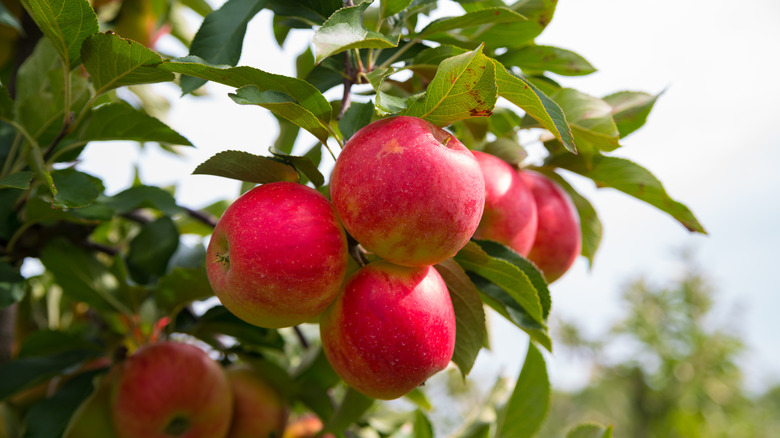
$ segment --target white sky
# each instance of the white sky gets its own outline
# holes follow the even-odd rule
[[[568,178],[596,205],[606,232],[592,272],[581,259],[565,277],[552,286],[553,315],[577,322],[589,335],[598,336],[620,316],[619,286],[639,274],[663,283],[672,279],[679,268],[673,254],[676,248],[693,247],[719,292],[717,317],[746,339],[749,349],[743,360],[749,385],[760,390],[765,379],[780,380],[780,322],[775,315],[780,307],[780,287],[775,277],[776,248],[780,247],[780,185],[775,171],[780,163],[779,109],[780,33],[780,3],[775,0],[747,0],[742,2],[661,0],[653,2],[621,0],[561,1],[549,27],[536,42],[578,51],[600,71],[582,78],[559,78],[561,83],[599,97],[624,89],[656,93],[668,87],[651,114],[646,126],[623,141],[617,155],[629,158],[649,169],[662,181],[671,196],[689,206],[710,233],[709,238],[690,234],[670,217],[615,191],[595,189],[583,179]],[[211,97],[179,99],[176,90],[158,86],[174,103],[167,122],[195,144],[180,161],[149,146],[141,155],[133,143],[90,144],[78,168],[102,177],[110,194],[123,189],[132,181],[132,165],[139,165],[142,179],[147,184],[176,185],[179,202],[194,209],[237,194],[238,183],[215,177],[190,175],[195,166],[220,150],[235,149],[264,154],[277,135],[272,115],[262,108],[235,105],[226,95],[228,88],[210,85]],[[293,75],[293,59],[307,45],[307,34],[297,32],[282,52],[272,40],[267,11],[251,22],[241,63],[275,73]],[[527,335],[493,317],[493,353],[481,352],[474,376],[486,376],[500,372],[516,377],[525,354]],[[562,354],[547,358],[552,380],[557,387],[572,388],[586,383],[589,365]],[[314,143],[308,140],[298,144],[302,149]]]

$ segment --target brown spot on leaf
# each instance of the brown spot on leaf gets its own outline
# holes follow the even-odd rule
[[[488,117],[492,115],[492,111],[487,109],[483,109],[473,108],[469,110],[469,113],[471,117]]]

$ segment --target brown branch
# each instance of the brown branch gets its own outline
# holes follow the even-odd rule
[[[185,207],[181,207],[189,216],[211,227],[212,228],[216,227],[217,219],[212,216],[211,215],[201,211],[195,210]]]
[[[298,325],[297,325],[293,327],[294,331],[300,342],[304,350],[308,350],[310,346],[310,344],[306,338]]]

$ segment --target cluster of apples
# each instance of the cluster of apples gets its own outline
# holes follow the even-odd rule
[[[226,308],[246,321],[261,327],[280,328],[307,322],[319,322],[324,353],[336,372],[353,388],[376,399],[393,399],[404,395],[447,366],[453,354],[455,339],[455,314],[446,284],[433,266],[455,255],[473,236],[496,240],[527,256],[534,241],[557,240],[555,228],[551,233],[544,231],[545,214],[559,214],[539,204],[537,193],[545,200],[550,184],[535,185],[544,178],[535,174],[523,175],[496,157],[469,150],[450,133],[420,118],[401,116],[377,120],[358,131],[347,143],[335,163],[330,182],[330,199],[305,185],[283,182],[264,184],[245,193],[227,209],[215,227],[207,252],[207,271],[212,288]],[[349,251],[346,231],[374,260],[347,276]],[[539,250],[538,263],[558,258],[559,249]],[[576,211],[572,218],[579,234]],[[558,197],[566,193],[553,189]]]

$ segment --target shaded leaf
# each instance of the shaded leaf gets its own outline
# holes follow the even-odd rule
[[[178,267],[162,277],[156,286],[154,294],[156,302],[161,309],[171,312],[181,306],[193,301],[205,299],[213,295],[213,293],[204,267],[194,268],[184,268]]]
[[[184,210],[177,205],[175,199],[171,193],[161,188],[154,186],[144,186],[142,185],[129,188],[109,198],[102,199],[101,203],[111,207],[119,214],[127,213],[140,208],[153,208],[167,215],[171,216],[182,212]]]
[[[480,245],[474,242],[470,242],[456,254],[455,259],[466,271],[474,272],[500,287],[527,312],[534,322],[543,325],[543,311],[539,296],[529,276],[509,261],[490,256]]]
[[[487,153],[498,157],[509,164],[516,165],[520,164],[528,155],[526,151],[517,140],[506,138],[498,138],[498,139],[485,145],[483,151]]]
[[[176,132],[164,123],[141,110],[137,110],[124,101],[103,105],[92,111],[89,119],[79,132],[79,138],[85,141],[91,141],[132,140],[142,142],[150,141],[180,145],[192,145],[187,139]]]
[[[401,12],[411,5],[414,0],[380,0],[380,18],[384,18],[392,16]]]
[[[141,284],[148,284],[163,276],[166,272],[171,257],[179,246],[179,233],[172,219],[167,216],[162,216],[154,221],[143,225],[140,232],[131,240],[126,262],[128,270],[134,281]]]
[[[29,188],[31,181],[33,177],[33,173],[29,171],[20,171],[0,179],[0,188],[12,188],[25,189]]]
[[[0,2],[0,25],[4,25],[12,28],[18,32],[23,33],[22,27],[17,17],[10,13],[3,3],[4,2]]]
[[[455,313],[456,323],[456,335],[455,348],[452,360],[458,367],[464,377],[470,372],[487,335],[486,321],[483,305],[477,289],[463,270],[453,259],[448,259],[434,266],[444,280],[450,295]]]
[[[404,114],[425,119],[439,126],[446,126],[457,120],[473,117],[485,117],[491,114],[497,99],[495,67],[491,60],[484,55],[481,47],[476,50],[452,57],[442,61],[434,78],[428,86],[424,98],[411,103]]]
[[[528,352],[522,369],[512,394],[499,416],[495,438],[519,438],[532,437],[542,424],[549,410],[551,390],[545,363],[543,356],[533,344],[529,343]]]
[[[358,421],[373,404],[374,399],[360,393],[351,387],[348,387],[344,397],[336,410],[332,416],[327,422],[323,430],[325,432],[330,432],[337,435],[341,435],[348,426]]]
[[[480,26],[485,24],[502,23],[514,24],[528,20],[524,16],[512,10],[505,7],[491,7],[487,8],[468,12],[460,16],[452,17],[446,17],[435,20],[429,24],[418,33],[417,38],[424,38],[435,34],[452,30]]]
[[[611,187],[632,196],[649,204],[672,216],[690,231],[707,234],[705,230],[690,210],[684,205],[670,198],[660,181],[646,169],[626,159],[599,155],[593,156],[589,162],[571,155],[560,155],[551,161],[552,165],[566,169],[592,179],[598,187]]]
[[[498,94],[519,107],[536,120],[546,129],[552,133],[570,152],[576,153],[577,149],[575,145],[573,135],[563,111],[557,103],[548,97],[528,81],[511,73],[500,63],[496,62],[496,80],[498,88]]]
[[[583,423],[575,427],[567,433],[566,438],[612,438],[612,426],[604,426],[594,423]]]
[[[298,182],[299,178],[295,168],[270,158],[241,151],[223,151],[213,156],[201,164],[194,170],[193,174],[215,175],[259,184],[281,181]]]
[[[191,331],[191,334],[207,342],[213,342],[214,337],[220,337],[225,335],[233,337],[243,344],[256,347],[266,347],[281,350],[284,346],[284,342],[277,330],[258,327],[248,323],[238,318],[222,306],[216,306],[209,309],[206,313],[201,316],[196,325]]]
[[[466,41],[480,41],[493,50],[500,47],[513,48],[518,48],[527,44],[542,32],[552,19],[558,0],[519,0],[508,7],[516,12],[524,16],[528,19],[521,22],[497,23],[478,28],[466,34]]]
[[[655,96],[641,92],[622,91],[617,93],[612,94],[603,98],[612,108],[612,116],[621,137],[624,137],[632,133],[645,124],[647,117],[652,109],[657,99],[663,92]]]
[[[295,167],[297,170],[317,187],[321,187],[324,183],[324,176],[320,172],[316,163],[309,156],[297,156],[286,154],[271,147],[269,150],[275,157]]]
[[[79,64],[80,58],[80,52],[82,44],[86,38],[99,31],[97,16],[87,0],[23,0],[22,4],[47,38],[52,42],[64,64],[72,68]]]
[[[5,308],[19,301],[23,298],[25,290],[25,279],[15,268],[4,261],[0,261],[0,308]]]
[[[174,77],[171,73],[157,69],[156,66],[163,61],[158,54],[139,43],[132,40],[125,39],[113,33],[100,34],[96,33],[85,40],[80,54],[83,58],[84,66],[89,73],[97,94],[101,94],[121,86],[161,82],[173,81]]]
[[[58,208],[76,208],[85,207],[93,203],[104,191],[104,187],[102,181],[95,177],[82,172],[77,171],[73,168],[69,168],[52,172],[52,177],[54,184],[57,188],[57,193],[52,202],[52,206]]]
[[[81,403],[85,401],[94,391],[93,380],[100,371],[90,371],[81,373],[66,381],[62,387],[52,396],[34,405],[27,413],[24,418],[25,428],[24,438],[42,438],[61,437],[70,419]]]
[[[268,73],[261,70],[246,66],[236,67],[210,65],[198,57],[190,56],[183,58],[177,58],[159,65],[158,68],[165,70],[184,74],[212,81],[237,88],[253,85],[260,91],[276,91],[287,94],[298,104],[308,110],[317,118],[325,124],[330,120],[332,109],[330,104],[315,87],[300,79]]]
[[[300,127],[293,123],[288,121],[282,117],[276,116],[277,121],[279,125],[279,134],[273,145],[274,148],[285,153],[290,154],[293,149],[297,138],[300,131]]]
[[[530,45],[515,50],[511,50],[497,58],[502,63],[506,66],[516,66],[525,71],[535,71],[537,72],[546,71],[562,75],[571,76],[589,75],[597,70],[584,58],[575,52],[557,47],[549,46]]]
[[[191,42],[189,54],[197,56],[212,64],[224,64],[234,66],[238,63],[242,50],[248,22],[264,8],[267,2],[266,0],[228,0],[217,10],[210,13],[205,17]],[[206,80],[189,76],[182,76],[180,85],[184,94],[190,93],[204,84]]]
[[[5,86],[0,85],[0,119],[4,119],[10,121],[14,119],[14,102]]]
[[[299,104],[290,96],[285,93],[273,90],[261,91],[254,85],[250,85],[238,89],[235,94],[229,94],[229,96],[234,102],[244,105],[257,105],[268,109],[277,115],[308,131],[323,143],[326,143],[329,136],[329,132],[327,127],[324,123],[308,110]]]
[[[434,438],[433,426],[431,422],[425,414],[425,413],[420,410],[415,410],[415,416],[413,426],[413,438]]]
[[[331,15],[328,19],[315,33],[312,39],[316,63],[330,56],[350,49],[363,48],[388,48],[397,46],[401,35],[389,36],[366,29],[363,24],[363,13],[369,6],[371,2],[364,2],[357,5],[340,9]]]
[[[69,349],[52,355],[24,357],[0,365],[0,373],[3,377],[0,381],[0,401],[5,399],[21,390],[31,387],[67,370],[72,370],[89,359],[99,356],[100,352],[94,349]]]
[[[110,397],[113,381],[110,373],[98,378],[99,382],[94,383],[95,388],[91,395],[76,408],[63,434],[63,438],[81,438],[89,436],[98,436],[101,438],[116,438],[111,411],[111,401]]]
[[[613,108],[603,100],[586,94],[570,88],[561,88],[550,97],[561,106],[565,114],[576,143],[581,152],[591,154],[598,150],[611,151],[620,147],[619,140],[619,133],[611,114]]]
[[[343,138],[344,142],[348,141],[356,132],[371,122],[374,112],[374,103],[371,101],[364,103],[353,102],[339,121],[338,125]]]

